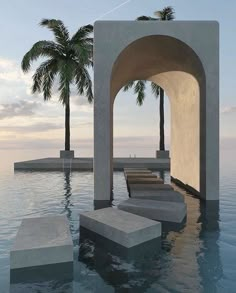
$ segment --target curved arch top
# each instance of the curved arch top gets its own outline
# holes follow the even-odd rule
[[[172,22],[140,21],[100,21],[95,23],[94,67],[94,89],[95,93],[94,116],[94,158],[95,200],[108,200],[112,189],[113,126],[113,103],[116,95],[119,91],[128,81],[140,79],[154,81],[165,89],[171,101],[171,176],[193,189],[205,200],[219,200],[219,43],[219,24],[214,21],[176,21]]]
[[[162,78],[157,78],[162,74],[168,72],[184,72],[194,76],[199,83],[205,83],[205,75],[204,68],[200,59],[193,49],[192,49],[186,44],[176,38],[164,35],[150,35],[136,40],[127,46],[119,55],[112,66],[111,83],[111,96],[114,98],[121,88],[128,82],[132,80],[151,80],[156,82],[165,87],[165,83],[163,83]],[[168,87],[164,89],[168,92]]]

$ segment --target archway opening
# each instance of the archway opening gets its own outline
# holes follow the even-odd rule
[[[140,81],[144,86],[139,97],[135,89],[138,85],[138,81],[132,81],[132,87],[125,91],[123,87],[117,95],[113,107],[113,158],[132,158],[143,159],[148,158],[152,159],[156,158],[156,153],[160,148],[160,90],[155,83],[148,81]],[[169,151],[170,143],[170,104],[168,96],[165,93],[164,100],[164,134],[165,150]],[[168,159],[166,159],[166,166],[168,166]],[[155,84],[155,93],[152,88]]]
[[[172,37],[160,35],[152,35],[136,40],[124,49],[120,54],[113,65],[110,86],[110,93],[113,107],[116,96],[122,87],[130,81],[135,80],[148,80],[154,82],[162,87],[170,99],[171,125],[171,144],[170,148],[171,164],[171,174],[172,178],[177,180],[185,186],[198,194],[205,193],[205,166],[206,162],[205,157],[205,127],[206,111],[205,103],[206,89],[205,73],[201,61],[193,50],[187,45],[181,41]],[[113,128],[111,136],[113,137]],[[113,108],[111,112],[113,116]]]

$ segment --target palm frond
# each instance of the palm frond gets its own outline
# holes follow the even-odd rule
[[[123,88],[123,89],[125,92],[132,88],[134,85],[135,81],[131,81],[127,83]]]
[[[35,73],[33,76],[33,80],[32,93],[40,92],[44,91],[42,88],[42,83],[44,82],[46,74],[47,75],[49,76],[45,79],[49,79],[51,82],[52,83],[54,79],[54,77],[57,73],[58,69],[57,63],[57,59],[53,59],[53,58],[44,62],[37,68]],[[45,95],[46,99],[50,98],[51,96],[50,92],[48,92],[50,93]]]
[[[174,8],[172,6],[169,6],[165,7],[161,10],[154,13],[158,18],[160,20],[167,21],[165,20],[170,21],[175,19],[175,15],[174,15],[175,13]]]
[[[152,82],[151,85],[152,92],[155,97],[158,98],[160,93],[160,88],[156,83]]]
[[[89,103],[92,103],[93,99],[94,99],[93,94],[92,87],[92,83],[88,70],[84,67],[77,68],[77,69],[75,81],[76,81],[77,88],[78,92],[80,95],[84,95],[85,94],[87,98]]]
[[[88,25],[84,26],[78,29],[78,31],[73,35],[71,39],[71,43],[76,44],[76,43],[84,41],[84,42],[88,42],[93,43],[93,39],[91,38],[89,38],[89,36],[93,31],[93,26],[91,25]]]
[[[69,33],[67,29],[61,20],[51,19],[42,19],[42,22],[41,20],[40,25],[48,28],[53,32],[56,40],[60,45],[65,46],[68,44],[69,40]]]
[[[150,17],[146,16],[145,17],[144,15],[139,17],[135,20],[143,21],[147,21],[150,20]]]
[[[59,87],[58,89],[60,93],[59,101],[61,101],[63,105],[69,103],[70,89],[70,85],[72,82],[74,78],[76,69],[75,66],[75,62],[72,60],[67,60],[59,63],[59,77],[60,75],[59,82]]]
[[[141,106],[143,104],[145,97],[145,87],[146,81],[144,80],[141,80],[137,81],[134,87],[134,93],[139,95],[137,95],[137,99],[136,101],[139,106]]]
[[[31,66],[31,63],[36,60],[40,57],[46,57],[57,58],[61,58],[63,55],[63,53],[60,47],[55,43],[51,41],[47,41],[43,40],[44,41],[39,41],[35,43],[32,47],[24,56],[21,63],[21,67],[24,72],[28,72]]]
[[[93,45],[91,44],[83,44],[80,43],[76,44],[72,44],[71,47],[74,51],[75,53],[74,60],[76,60],[76,62],[80,62],[79,63],[89,67],[89,66],[93,66],[92,57],[93,59]]]

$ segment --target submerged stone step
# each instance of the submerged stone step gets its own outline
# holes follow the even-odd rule
[[[10,269],[15,269],[55,264],[73,262],[73,245],[68,221],[66,216],[54,216],[34,218],[29,218],[23,219],[17,234],[12,248],[10,252]]]
[[[127,248],[130,248],[161,236],[161,223],[130,213],[113,208],[109,207],[109,208],[102,209],[83,213],[80,214],[80,225],[85,228],[98,234],[123,246]]]
[[[129,184],[129,187],[130,191],[141,190],[154,190],[152,191],[158,190],[156,191],[161,190],[173,190],[173,187],[169,184]]]
[[[160,201],[145,199],[137,199],[131,198],[122,202],[118,205],[118,209],[154,220],[161,221],[180,223],[182,222],[186,215],[186,204],[183,202],[172,202]]]
[[[180,202],[184,202],[184,198],[182,194],[173,190],[130,190],[130,196],[131,198],[144,199],[148,199],[160,201]]]
[[[131,184],[162,184],[165,182],[161,179],[156,177],[157,178],[129,178],[127,179],[128,185]]]

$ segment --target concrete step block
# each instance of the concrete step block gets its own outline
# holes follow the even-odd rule
[[[127,183],[128,181],[128,185],[131,184],[162,184],[165,182],[161,179],[156,177],[157,178],[128,178]]]
[[[160,221],[180,223],[183,221],[186,215],[186,204],[183,202],[172,202],[160,201],[145,199],[137,199],[131,198],[122,202],[118,205],[118,209],[144,217],[155,220]]]
[[[113,208],[107,208],[88,212],[80,214],[80,225],[85,228],[102,236],[127,248],[130,248],[140,244],[151,240],[161,236],[161,223],[147,219],[146,218]]]
[[[129,184],[129,187],[130,191],[143,190],[149,190],[153,191],[164,190],[173,190],[173,187],[169,184]]]
[[[144,199],[148,199],[160,201],[179,202],[184,202],[184,196],[180,193],[173,190],[133,190],[131,191],[130,189],[130,196],[131,198]]]
[[[54,264],[73,262],[73,244],[69,227],[69,223],[66,216],[53,216],[34,218],[29,218],[23,219],[17,234],[12,248],[10,252],[10,269],[15,269],[39,266]]]

